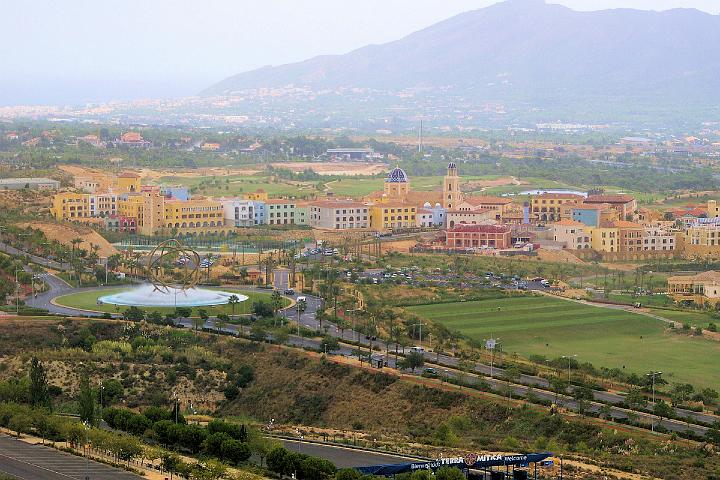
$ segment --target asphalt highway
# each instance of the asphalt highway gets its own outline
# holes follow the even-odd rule
[[[377,465],[403,463],[416,461],[418,457],[412,458],[398,455],[388,454],[345,446],[320,442],[310,442],[301,440],[283,439],[281,441],[284,447],[291,451],[323,458],[332,462],[339,468],[344,468]]]

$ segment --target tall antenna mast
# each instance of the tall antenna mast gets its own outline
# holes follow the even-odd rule
[[[418,151],[421,152],[423,151],[423,121],[421,118],[420,123],[419,134],[419,138]]]

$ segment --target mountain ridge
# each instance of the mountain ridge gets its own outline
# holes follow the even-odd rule
[[[306,86],[312,89],[363,88],[392,91],[414,88],[442,88],[491,100],[511,96],[533,100],[563,96],[615,96],[626,97],[667,96],[677,98],[717,99],[720,95],[713,86],[720,82],[720,17],[692,9],[676,9],[659,12],[628,9],[617,9],[581,12],[539,0],[509,0],[486,7],[459,14],[390,42],[364,46],[344,54],[318,56],[299,62],[277,66],[267,66],[227,78],[203,91],[201,95],[220,95],[261,87]]]

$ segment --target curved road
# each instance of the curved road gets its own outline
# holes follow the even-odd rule
[[[557,403],[574,410],[578,410],[578,402],[570,397],[556,394],[550,391],[549,381],[541,377],[523,374],[511,385],[501,379],[505,374],[503,369],[480,363],[475,364],[471,374],[458,371],[459,363],[457,358],[449,355],[423,353],[427,365],[436,367],[442,376],[455,377],[464,376],[466,381],[487,383],[497,391],[506,391],[509,385],[513,395],[526,395],[530,392],[538,398],[547,401]],[[29,305],[45,308],[54,313],[65,315],[80,315],[98,317],[98,313],[82,311],[53,305],[49,301],[57,296],[74,292],[96,290],[104,287],[76,289],[56,277],[49,274],[46,280],[51,289],[36,298],[28,301]],[[715,416],[676,408],[677,415],[688,419],[691,423],[679,420],[665,419],[660,420],[653,415],[641,412],[632,412],[645,422],[659,424],[670,431],[682,432],[689,429],[700,435],[704,435],[708,428],[691,422],[699,422],[711,424],[719,419]],[[359,349],[369,349],[371,341],[352,329],[341,330],[326,320],[323,325],[328,328],[327,333],[343,341],[357,343],[359,347],[343,343],[338,351],[332,353],[347,356],[357,356]],[[586,405],[587,411],[598,412],[607,403],[610,407],[610,416],[614,419],[625,419],[632,413],[620,406],[625,398],[621,395],[601,390],[593,391],[594,401]],[[321,298],[305,294],[307,309],[300,317],[300,324],[309,329],[320,332],[320,325],[315,315],[324,302]],[[394,357],[395,344],[377,340],[372,342],[374,359],[382,358],[388,367],[397,368]],[[321,340],[301,337],[292,334],[288,340],[289,345],[321,349]],[[275,272],[276,284],[284,290],[287,284],[287,271],[279,270]],[[289,307],[280,313],[289,321],[297,321],[297,312],[295,308]],[[222,330],[236,336],[240,327],[243,334],[249,334],[249,328],[229,325]],[[177,323],[185,327],[192,327],[191,319],[177,319]],[[217,329],[212,319],[206,322],[204,328]],[[248,290],[269,291],[248,286]],[[295,300],[299,295],[287,295]],[[652,409],[653,404],[648,401],[648,408]],[[405,351],[399,345],[398,350]]]

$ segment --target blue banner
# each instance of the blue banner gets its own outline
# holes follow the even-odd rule
[[[356,468],[360,473],[381,476],[387,476],[419,470],[436,470],[443,467],[453,467],[461,469],[481,469],[500,466],[526,466],[530,463],[542,462],[553,455],[549,452],[538,453],[511,455],[488,454],[482,455],[477,455],[471,454],[464,457],[458,457],[442,458],[434,461],[379,465]]]

